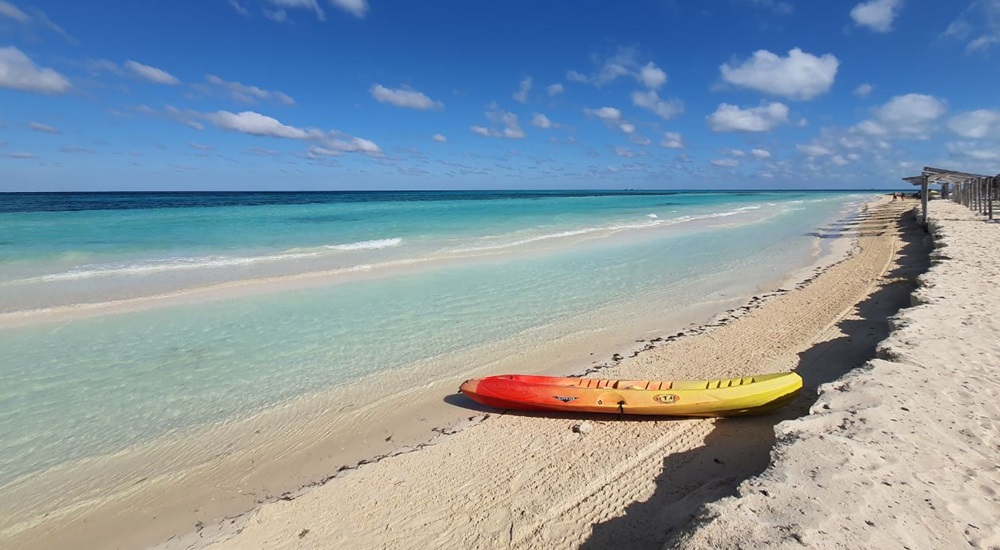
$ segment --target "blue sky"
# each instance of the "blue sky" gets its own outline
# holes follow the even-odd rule
[[[899,180],[928,164],[991,174],[1000,170],[1000,0],[876,0],[858,1],[724,0],[599,1],[177,0],[171,2],[0,0],[0,191],[65,190],[581,188],[900,188]]]

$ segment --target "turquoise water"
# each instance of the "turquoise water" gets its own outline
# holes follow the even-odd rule
[[[592,312],[609,308],[639,312],[687,308],[749,282],[773,280],[814,260],[820,241],[809,234],[848,215],[872,196],[846,193],[423,193],[156,194],[0,195],[0,317],[10,321],[0,329],[0,487],[21,476],[80,459],[118,452],[175,431],[252,414],[287,400],[343,384],[373,373],[400,372],[415,362],[509,340],[542,326],[572,326]],[[124,312],[64,318],[53,314],[78,304],[137,303],[148,297],[235,284],[253,291],[217,300],[206,292],[182,303],[166,301]],[[267,286],[309,276],[309,285]]]

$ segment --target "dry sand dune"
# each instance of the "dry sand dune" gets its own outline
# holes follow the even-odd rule
[[[926,251],[912,215],[904,215],[916,202],[881,202],[853,221],[847,229],[858,234],[858,247],[850,257],[814,275],[805,283],[760,297],[702,327],[647,344],[648,349],[595,376],[622,378],[715,378],[796,368],[806,380],[801,399],[774,416],[720,420],[671,420],[470,413],[470,423],[417,452],[405,452],[362,466],[287,500],[265,503],[249,514],[166,542],[168,548],[505,548],[658,548],[691,522],[703,504],[734,493],[740,482],[767,469],[777,421],[804,415],[816,398],[816,388],[873,359],[877,343],[888,335],[887,317],[907,304]],[[587,433],[575,433],[573,426],[583,423]]]

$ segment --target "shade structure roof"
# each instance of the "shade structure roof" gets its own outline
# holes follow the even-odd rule
[[[992,176],[957,171],[925,166],[921,175],[908,177],[902,179],[914,185],[921,185],[924,176],[928,177],[928,183],[936,184],[953,183],[960,183],[971,179],[980,178],[988,178]]]

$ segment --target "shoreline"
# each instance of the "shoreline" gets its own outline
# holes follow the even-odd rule
[[[623,422],[587,417],[595,433],[582,436],[569,429],[580,417],[499,413],[455,431],[421,452],[395,455],[340,473],[326,483],[258,507],[250,513],[167,540],[160,548],[311,546],[318,540],[350,547],[416,547],[447,544],[488,546],[504,539],[513,547],[568,547],[583,542],[587,526],[593,529],[591,540],[606,540],[604,524],[615,525],[616,517],[649,497],[649,480],[665,475],[675,461],[682,473],[673,479],[681,486],[710,474],[694,456],[716,450],[707,442],[720,436],[737,449],[725,449],[708,464],[727,470],[733,467],[739,480],[759,473],[767,467],[774,425],[781,418],[761,417],[734,421],[628,418]],[[675,378],[707,378],[741,371],[758,362],[783,366],[796,361],[800,349],[815,348],[815,338],[833,338],[832,328],[864,297],[872,293],[895,255],[895,246],[883,229],[863,238],[881,245],[856,249],[854,254],[817,271],[796,285],[786,284],[686,330],[659,340],[658,345],[627,357],[618,354],[613,366],[617,377],[665,378],[663,370],[677,371]],[[699,502],[710,501],[733,490],[729,483],[709,483],[710,487],[693,486],[683,496],[684,506],[674,507],[678,528],[692,518]],[[762,326],[777,325],[798,340],[771,354],[758,340]],[[858,226],[892,225],[901,214],[884,216],[888,201],[882,200],[858,221]],[[724,337],[734,333],[746,340],[729,367],[720,367],[716,350],[726,349]],[[862,334],[849,359],[858,362],[878,341]],[[840,283],[858,274],[857,265],[870,266],[859,289]],[[749,430],[764,442],[745,449],[740,438]],[[479,471],[503,481],[499,487],[481,487]],[[622,500],[599,502],[605,490],[626,494]],[[818,312],[804,311],[799,302],[820,299]],[[429,510],[409,511],[406,502],[428,502]],[[636,537],[633,524],[610,531]],[[785,409],[790,414],[802,410],[802,402]],[[402,518],[391,517],[391,509],[404,510]],[[677,354],[690,361],[671,365]],[[650,442],[648,436],[664,432]]]
[[[202,507],[188,517],[203,516],[213,508],[222,513],[216,519],[222,518],[233,519],[224,510],[246,510],[238,515],[250,513],[265,503],[286,500],[364,465],[436,444],[446,436],[456,433],[460,429],[477,424],[492,414],[479,411],[465,403],[457,407],[450,403],[446,405],[436,402],[434,406],[439,413],[433,418],[429,418],[414,432],[392,433],[383,441],[377,440],[370,444],[378,436],[373,429],[364,438],[370,442],[363,452],[353,453],[354,458],[341,463],[340,467],[330,467],[328,462],[314,464],[310,474],[304,475],[293,490],[265,490],[263,494],[255,494],[248,503],[252,506],[213,505],[206,508]],[[703,322],[676,323],[677,329],[686,324],[685,335],[695,335],[714,327],[726,316],[735,318],[747,307],[756,307],[773,297],[788,291],[784,287],[797,278],[815,277],[817,273],[843,260],[838,254],[847,256],[854,238],[836,239],[845,245],[838,250],[833,250],[815,259],[811,266],[784,275],[775,282],[773,288],[780,288],[772,293],[758,293],[742,307],[738,299],[729,299],[724,301],[735,305],[721,313],[712,314],[698,313],[694,318],[707,319]],[[669,342],[678,337],[665,335],[629,341],[633,344],[626,344],[624,340],[609,350],[610,360],[593,362],[591,367],[585,367],[586,362],[577,360],[575,370],[583,372],[593,368],[601,369],[615,367],[628,357],[633,359],[642,352],[655,348],[658,342]],[[144,476],[137,480],[121,480],[118,490],[130,491],[156,480]],[[160,532],[160,537],[140,537],[135,541],[153,542],[164,539],[173,534],[186,532],[189,528],[180,530],[168,529]],[[717,308],[720,303],[709,303],[702,309],[711,310]],[[125,512],[108,510],[114,518]],[[439,385],[447,382],[439,381],[430,385]],[[455,388],[461,380],[452,381]],[[169,471],[164,479],[170,481]],[[196,524],[205,525],[200,519]],[[43,544],[43,540],[35,540],[39,544]],[[136,487],[128,488],[133,482]],[[119,539],[124,534],[119,531]]]
[[[928,228],[934,245],[929,267],[910,296],[911,303],[890,319],[891,334],[878,345],[876,357],[844,377],[819,387],[819,397],[806,416],[778,424],[772,465],[760,476],[743,481],[735,495],[705,507],[693,528],[670,541],[664,548],[773,548],[791,546],[881,547],[996,548],[1000,543],[1000,530],[994,521],[1000,513],[995,488],[1000,482],[1000,432],[996,429],[1000,413],[1000,378],[996,371],[998,323],[990,308],[1000,296],[1000,261],[994,251],[1000,229],[962,205],[936,199],[929,204]]]
[[[711,316],[703,323],[692,323],[685,329],[673,334],[653,338],[636,340],[637,345],[627,352],[613,354],[610,361],[574,372],[571,376],[585,376],[608,369],[616,369],[626,362],[663,345],[701,335],[707,335],[761,308],[770,301],[803,289],[828,270],[852,258],[858,251],[856,230],[850,230],[851,237],[838,239],[844,246],[822,258],[811,266],[786,275],[779,280],[773,290],[757,293],[743,303]],[[434,439],[413,448],[398,449],[370,460],[364,460],[351,467],[342,469],[321,482],[311,484],[293,493],[260,505],[248,512],[212,525],[203,525],[193,531],[172,538],[155,547],[165,550],[177,548],[201,548],[223,543],[230,537],[242,531],[261,510],[273,504],[287,504],[294,506],[296,501],[324,488],[326,484],[362,471],[362,466],[371,467],[417,450],[426,451],[448,442],[447,438],[466,433],[472,429],[490,430],[489,420],[497,420],[506,413],[492,410],[473,415],[459,425],[433,429],[437,434]],[[866,209],[887,204],[887,199],[879,198],[866,205],[853,221],[867,216]],[[692,422],[711,425],[714,420],[698,420]],[[309,529],[302,529],[300,539],[308,535]],[[592,422],[605,425],[601,420],[594,418]],[[402,545],[408,547],[419,545]]]

